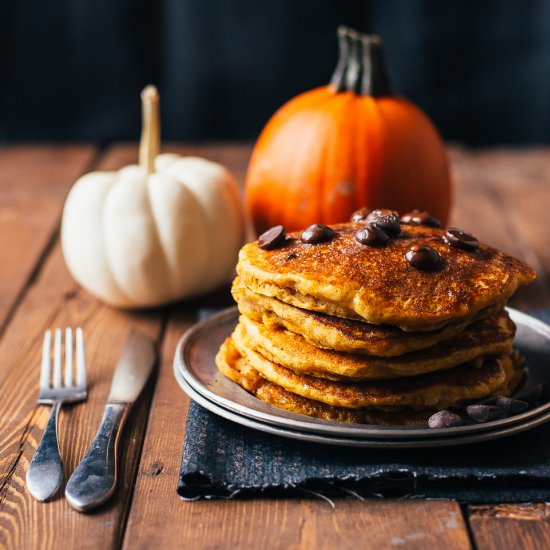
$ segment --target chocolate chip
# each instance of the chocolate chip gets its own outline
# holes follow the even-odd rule
[[[496,406],[490,405],[477,404],[474,404],[466,406],[466,413],[474,420],[481,423],[499,419],[503,418],[506,416],[500,408]]]
[[[364,227],[358,230],[355,235],[355,240],[361,244],[369,246],[382,246],[388,243],[390,239],[386,232],[379,228],[373,224],[367,223]]]
[[[476,401],[474,401],[476,402],[471,404],[474,404],[492,405],[496,405],[495,404],[497,397],[498,396],[490,396]]]
[[[371,212],[371,209],[369,209],[365,207],[364,207],[352,213],[350,220],[352,222],[362,222],[366,221],[367,217]]]
[[[525,401],[530,404],[533,405],[537,404],[541,396],[543,389],[542,384],[538,383],[530,383],[525,385],[513,395],[514,399]]]
[[[368,215],[366,219],[367,222],[372,222],[376,221],[379,217],[385,216],[394,215],[398,217],[398,213],[395,211],[388,209],[377,209],[368,214]]]
[[[287,256],[287,260],[292,260],[298,258],[299,256],[296,252],[292,252]]]
[[[321,224],[312,224],[302,232],[301,237],[302,242],[308,244],[317,244],[325,242],[330,240],[336,236],[336,233],[329,227],[325,225]]]
[[[479,246],[479,241],[472,235],[458,228],[450,227],[443,236],[443,240],[449,245],[453,247],[465,250],[476,250]]]
[[[506,416],[513,416],[524,412],[529,408],[529,404],[526,401],[514,399],[507,396],[497,396],[493,402],[494,406],[498,407]]]
[[[442,226],[441,222],[436,218],[426,211],[421,211],[416,209],[404,215],[399,219],[403,223],[413,225],[420,225],[437,228],[441,228]]]
[[[441,410],[431,416],[428,420],[428,424],[430,428],[446,428],[455,427],[463,425],[464,421],[459,415],[452,412],[448,410]]]
[[[388,214],[390,215],[381,216],[375,220],[374,224],[385,232],[391,237],[397,237],[401,232],[401,228],[400,224],[399,219],[395,214]]]
[[[433,248],[427,245],[413,245],[405,255],[406,260],[416,269],[428,271],[437,269],[440,266],[441,260],[439,253]]]
[[[286,237],[286,233],[284,228],[282,225],[278,225],[271,228],[265,232],[259,237],[258,241],[258,245],[261,249],[266,250],[271,250],[276,248],[282,245],[285,241]]]

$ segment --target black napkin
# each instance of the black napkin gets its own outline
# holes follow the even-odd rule
[[[381,496],[409,498],[450,498],[472,503],[550,501],[550,424],[498,441],[442,449],[400,450],[381,450],[349,448],[307,443],[271,435],[241,426],[217,416],[193,402],[189,410],[178,492],[184,499],[217,498],[257,495],[315,496],[326,497],[351,495],[358,496]],[[532,313],[545,322],[550,322],[550,310]]]

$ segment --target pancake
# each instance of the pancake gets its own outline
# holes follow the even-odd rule
[[[311,345],[302,337],[285,329],[279,329],[267,326],[242,316],[232,336],[239,349],[246,347],[252,349],[273,362],[290,369],[299,374],[308,374],[334,380],[375,380],[414,376],[431,372],[452,368],[480,357],[490,355],[505,355],[510,352],[515,332],[515,325],[504,310],[497,315],[483,320],[471,325],[453,340],[447,340],[427,349],[395,357],[388,358],[346,353],[320,348]]]
[[[363,353],[376,356],[391,357],[427,348],[458,335],[471,323],[497,313],[503,307],[500,303],[481,311],[471,319],[447,325],[439,330],[427,332],[406,332],[390,325],[377,325],[356,320],[343,318],[298,308],[271,297],[255,293],[243,286],[238,276],[233,283],[232,292],[242,314],[269,327],[283,327],[290,331],[301,335],[313,346],[351,353]]]
[[[389,412],[365,409],[352,409],[332,406],[294,394],[260,376],[258,372],[239,353],[229,337],[222,345],[216,357],[216,363],[220,371],[229,378],[264,402],[282,409],[296,413],[328,420],[332,420],[350,423],[358,423],[388,425],[426,424],[429,417],[434,411],[433,410],[417,411],[410,409],[403,409],[399,411]]]
[[[435,331],[449,323],[470,319],[484,309],[504,301],[511,296],[518,287],[535,279],[535,272],[522,262],[484,244],[474,251],[467,251],[449,246],[441,239],[446,230],[422,226],[403,225],[402,234],[382,247],[363,246],[355,241],[355,232],[362,227],[362,223],[348,223],[331,226],[337,235],[330,241],[317,244],[303,244],[299,232],[291,233],[281,246],[272,250],[261,250],[256,242],[247,244],[240,250],[237,272],[244,285],[253,291],[301,308],[346,318],[361,319],[371,323],[395,325],[406,331]],[[438,251],[442,259],[440,268],[434,271],[424,271],[414,268],[404,257],[413,244],[426,244]]]
[[[472,365],[461,365],[449,370],[430,373],[414,377],[379,381],[361,382],[339,382],[298,373],[271,361],[255,351],[233,339],[234,346],[239,352],[261,376],[292,393],[337,407],[356,408],[380,408],[409,407],[419,410],[429,408],[441,409],[460,406],[463,402],[484,398],[503,388],[513,387],[518,383],[523,371],[523,364],[519,361],[515,361],[512,354],[495,358],[486,358],[479,368]]]

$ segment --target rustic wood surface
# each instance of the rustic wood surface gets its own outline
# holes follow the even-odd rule
[[[136,145],[117,145],[103,151],[91,146],[0,147],[0,358],[0,545],[7,548],[283,548],[472,548],[550,548],[550,506],[545,504],[461,506],[454,501],[336,500],[334,509],[324,501],[311,499],[257,499],[233,501],[182,502],[175,493],[184,435],[188,401],[172,378],[172,358],[177,340],[196,320],[198,306],[228,303],[228,293],[224,290],[206,299],[147,312],[129,313],[106,307],[78,287],[65,268],[57,236],[63,198],[78,175],[92,169],[115,169],[137,159]],[[108,392],[112,370],[130,328],[136,326],[150,334],[159,345],[160,357],[158,371],[133,411],[124,436],[120,483],[112,500],[90,515],[75,513],[60,496],[47,505],[34,502],[24,484],[25,473],[50,411],[36,404],[42,332],[48,328],[78,324],[85,329],[90,385],[88,402],[62,410],[60,418],[60,442],[66,474],[73,470],[95,434]],[[538,270],[538,282],[514,296],[513,305],[522,309],[550,307],[550,149],[472,151],[452,146],[450,153],[455,184],[455,205],[451,221],[492,244],[526,260]],[[197,154],[226,164],[242,182],[250,149],[239,145],[168,146],[164,148],[186,154]]]

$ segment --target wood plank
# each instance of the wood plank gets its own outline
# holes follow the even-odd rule
[[[538,278],[535,284],[519,291],[512,304],[523,309],[550,307],[550,255],[546,240],[550,230],[550,219],[547,212],[550,201],[550,149],[521,152],[502,150],[474,154],[453,150],[457,203],[453,218],[457,224],[463,226],[488,242],[512,254],[522,258],[536,269]],[[512,504],[473,506],[466,508],[471,531],[478,549],[491,549],[542,548],[550,546],[550,504]]]
[[[550,506],[545,503],[533,503],[531,504],[508,504],[473,506],[469,506],[469,522],[478,550],[536,550],[550,547]]]
[[[164,312],[158,311],[127,313],[104,306],[77,286],[66,270],[58,241],[14,315],[0,343],[2,400],[0,407],[0,548],[111,548],[119,545],[132,492],[136,466],[140,454],[152,390],[152,381],[132,412],[122,445],[123,451],[120,462],[121,480],[112,499],[95,513],[86,515],[73,511],[62,497],[46,504],[38,503],[31,498],[24,484],[25,474],[46,422],[49,408],[37,406],[40,350],[44,329],[67,326],[82,326],[85,333],[88,365],[89,395],[87,402],[62,410],[60,421],[60,444],[67,477],[85,453],[97,429],[109,390],[113,370],[130,328],[136,327],[150,334],[156,341],[160,340]],[[101,169],[119,166],[127,161],[128,151],[114,149],[101,164]]]
[[[124,542],[126,549],[160,547],[168,549],[186,546],[193,548],[321,548],[326,547],[355,548],[360,539],[362,548],[378,548],[391,545],[423,548],[428,547],[470,548],[459,505],[450,501],[414,501],[370,500],[363,502],[339,498],[333,510],[324,501],[310,500],[255,499],[234,501],[182,502],[176,493],[188,400],[175,382],[172,372],[173,355],[178,339],[194,321],[193,306],[186,308],[178,308],[169,323],[163,347],[161,368],[153,401]],[[223,163],[238,177],[243,174],[249,151],[244,147],[211,148],[205,145],[192,152]],[[189,155],[189,148],[176,147],[176,152]],[[405,513],[408,522],[401,521]]]
[[[0,148],[0,235],[2,235],[2,245],[0,249],[0,335],[10,314],[41,259],[51,242],[61,214],[64,198],[72,184],[88,167],[96,152],[96,147],[85,145],[71,146],[4,146]]]

